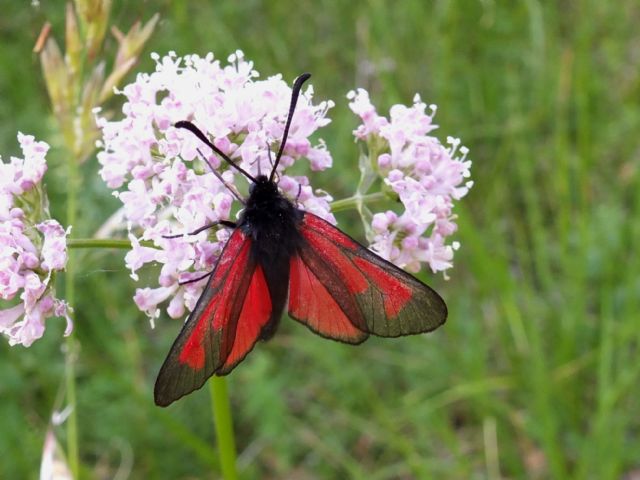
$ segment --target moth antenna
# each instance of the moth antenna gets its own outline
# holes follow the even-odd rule
[[[205,136],[203,132],[190,121],[178,121],[173,125],[177,128],[185,129],[190,131],[224,160],[233,168],[234,168],[254,183],[257,182],[255,178],[235,163],[223,152],[217,147]]]
[[[197,151],[201,158],[209,167],[211,171],[216,177],[232,194],[238,201],[244,205],[246,205],[245,201],[240,195],[234,185],[230,184],[223,178],[219,172],[215,170],[211,164],[205,156],[201,151],[201,150],[197,148]]]
[[[311,76],[309,73],[304,73],[297,77],[292,88],[291,102],[283,136],[276,158],[275,162],[268,181],[273,182],[274,176],[285,146],[292,120],[298,99],[302,86]]]
[[[267,140],[266,145],[268,156],[269,161],[272,168],[273,168],[274,164],[272,156],[272,153],[270,149],[269,143]]]

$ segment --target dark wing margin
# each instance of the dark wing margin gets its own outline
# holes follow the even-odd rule
[[[170,350],[156,381],[154,395],[156,405],[166,406],[183,396],[201,387],[212,374],[226,375],[249,353],[259,338],[261,330],[267,323],[271,314],[271,299],[263,271],[251,254],[251,240],[243,234],[241,230],[237,229],[232,233],[202,294]]]
[[[434,290],[403,270],[378,256],[326,221],[306,211],[300,226],[301,242],[297,252],[291,259],[291,269],[289,307],[290,316],[308,326],[311,330],[324,336],[349,343],[359,343],[365,340],[368,333],[383,337],[395,337],[432,331],[446,322],[447,310],[445,302]]]

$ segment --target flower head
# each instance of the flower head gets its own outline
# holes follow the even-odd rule
[[[269,172],[283,135],[292,88],[278,75],[261,80],[253,65],[238,50],[224,64],[209,54],[204,57],[193,55],[179,57],[172,52],[162,58],[155,53],[156,71],[149,74],[142,74],[122,91],[126,99],[123,109],[124,118],[117,121],[98,120],[103,133],[102,150],[98,155],[101,176],[122,203],[133,247],[125,259],[133,277],[143,265],[153,262],[162,264],[158,288],[141,288],[135,295],[136,304],[152,318],[159,315],[158,305],[171,299],[167,311],[172,318],[182,316],[185,308],[192,309],[205,282],[179,283],[211,271],[229,233],[224,229],[215,229],[194,235],[185,235],[206,225],[232,218],[240,206],[225,183],[246,190],[246,181],[191,133],[174,127],[177,121],[189,120],[198,126],[216,147],[253,176]],[[301,207],[335,223],[329,207],[330,195],[313,190],[306,177],[288,174],[287,170],[295,163],[306,160],[312,170],[323,170],[331,166],[332,158],[323,142],[314,143],[308,138],[329,121],[326,114],[332,102],[312,103],[313,91],[309,86],[300,97],[277,173],[280,189]],[[177,238],[164,238],[176,234],[186,234]]]
[[[46,318],[53,316],[64,316],[67,320],[66,336],[71,332],[72,324],[67,312],[68,307],[65,302],[56,298],[52,279],[56,271],[64,270],[66,262],[66,235],[68,234],[56,220],[49,219],[44,195],[40,183],[46,169],[45,156],[49,147],[46,143],[35,141],[34,137],[19,133],[18,138],[24,158],[12,157],[9,163],[0,162],[0,296],[5,304],[0,311],[0,332],[7,336],[11,345],[19,344],[29,346],[44,333]]]
[[[395,198],[402,202],[403,212],[388,210],[373,214],[371,226],[371,248],[383,257],[412,272],[417,272],[423,263],[429,265],[433,272],[444,271],[451,267],[454,252],[460,245],[456,242],[447,245],[446,238],[456,231],[455,217],[452,212],[454,202],[466,195],[474,182],[469,181],[471,161],[466,159],[468,151],[458,140],[448,136],[446,146],[430,133],[438,127],[433,122],[437,107],[425,105],[417,94],[412,106],[397,105],[391,106],[389,118],[378,115],[366,91],[359,89],[348,94],[350,108],[361,118],[362,123],[354,132],[355,138],[367,144],[372,167]]]

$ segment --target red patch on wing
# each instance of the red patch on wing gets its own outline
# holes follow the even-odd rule
[[[179,355],[178,360],[192,368],[198,370],[205,366],[205,349],[203,343],[205,335],[212,328],[218,331],[225,328],[231,313],[232,299],[238,286],[242,271],[245,267],[248,258],[250,245],[243,235],[233,235],[229,241],[217,266],[210,283],[206,288],[217,288],[222,281],[222,285],[218,290],[209,300],[201,314],[197,324],[186,341]]]
[[[271,314],[272,307],[270,294],[262,268],[258,265],[252,277],[244,302],[241,312],[237,321],[236,332],[232,349],[223,365],[222,370],[231,367],[241,360],[248,353],[255,343],[262,329],[269,319]]]
[[[386,316],[390,318],[396,317],[412,297],[412,288],[374,263],[355,256],[353,260],[358,267],[362,270],[382,293],[385,298],[384,304]]]
[[[367,290],[369,283],[362,273],[335,243],[333,238],[329,239],[322,236],[319,232],[307,229],[301,229],[302,234],[309,243],[324,260],[334,266],[336,271],[344,282],[351,294],[363,293]],[[341,240],[339,245],[345,245],[344,239],[350,240],[346,236],[340,235],[339,237],[335,236]],[[332,226],[330,230],[336,230]],[[307,215],[305,218],[311,216]]]
[[[356,242],[354,241],[334,226],[314,215],[305,214],[303,221],[303,224],[307,226],[316,233],[323,235],[338,244],[353,251],[357,250],[361,246]]]
[[[355,327],[349,320],[337,303],[317,277],[298,256],[291,257],[289,304],[288,308],[290,315],[308,326],[313,330],[325,336],[345,341],[358,342],[365,338],[366,334]]]
[[[215,303],[213,297],[202,314],[202,318],[210,318],[213,314],[212,325],[215,330],[220,330],[226,327],[231,312],[232,302],[229,300],[235,295],[249,256],[250,243],[245,241],[241,238],[236,245],[232,245],[228,255],[225,252],[222,276],[228,271],[228,273],[221,288],[214,298],[219,297],[227,301]]]
[[[202,342],[206,329],[205,322],[201,321],[194,329],[179,355],[179,361],[193,369],[198,370],[204,367],[205,363],[205,350]]]

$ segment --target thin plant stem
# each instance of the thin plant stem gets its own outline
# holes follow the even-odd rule
[[[335,201],[330,204],[332,212],[336,212],[358,208],[359,205],[372,203],[385,200],[388,200],[389,197],[382,192],[373,193],[364,195],[356,195]]]
[[[211,397],[213,414],[219,455],[222,473],[222,477],[226,480],[237,480],[238,476],[236,466],[236,459],[237,457],[229,398],[227,385],[225,377],[221,377],[213,376],[209,382]]]
[[[75,376],[76,348],[75,336],[73,333],[66,338],[65,381],[67,402],[71,409],[67,422],[67,453],[69,465],[73,478],[79,478],[79,455],[77,413],[76,380]],[[78,177],[78,158],[70,154],[68,164],[67,215],[67,225],[76,225]],[[74,283],[75,273],[75,253],[69,249],[67,259],[65,281],[65,299],[72,307],[75,303],[75,287]]]
[[[78,438],[77,415],[77,404],[75,374],[76,351],[77,352],[75,337],[72,334],[65,339],[65,383],[67,403],[71,406],[70,414],[66,421],[67,433],[67,450],[68,464],[74,478],[78,478],[79,472],[79,453]]]
[[[90,249],[94,248],[99,249],[130,249],[132,246],[131,241],[126,239],[105,239],[83,238],[71,239],[67,240],[67,247],[70,249]],[[149,247],[156,248],[152,242],[142,240],[139,244]]]

